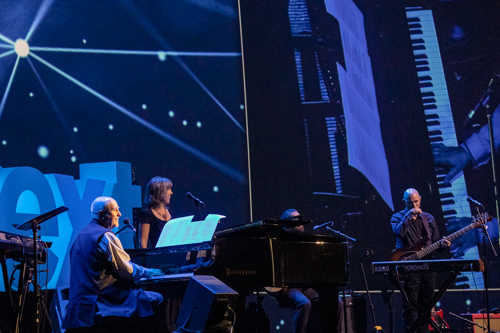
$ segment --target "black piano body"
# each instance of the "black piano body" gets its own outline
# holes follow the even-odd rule
[[[349,280],[349,258],[348,243],[343,237],[294,233],[286,231],[281,223],[276,223],[276,220],[265,220],[225,229],[216,232],[211,245],[207,244],[196,244],[192,246],[182,246],[151,249],[127,250],[133,262],[149,268],[158,268],[164,270],[182,266],[186,261],[187,253],[190,252],[193,258],[193,251],[207,251],[207,259],[212,254],[213,258],[210,262],[196,269],[192,274],[210,275],[214,276],[235,290],[256,290],[262,287],[268,287],[334,285],[345,285]],[[165,275],[164,282],[169,282],[169,278]]]
[[[195,273],[215,276],[232,288],[237,290],[241,287],[257,289],[266,286],[280,287],[289,286],[306,286],[328,284],[345,285],[349,280],[348,259],[348,244],[342,238],[319,235],[301,234],[288,232],[279,224],[257,222],[249,225],[222,230],[216,233],[213,248],[215,256],[214,264],[201,268]]]
[[[323,331],[333,331],[336,327],[335,316],[330,315],[338,312],[336,300],[338,296],[338,286],[349,282],[349,244],[343,237],[292,233],[285,230],[283,224],[278,221],[265,220],[222,230],[216,232],[209,249],[206,244],[197,244],[192,249],[172,248],[159,248],[152,250],[138,250],[128,251],[133,262],[152,268],[168,269],[179,266],[180,261],[186,264],[187,251],[192,260],[196,257],[192,251],[206,250],[209,259],[190,273],[167,275],[143,281],[142,287],[162,293],[166,297],[182,297],[190,275],[212,275],[239,293],[238,301],[232,306],[238,318],[245,318],[238,321],[236,331],[244,332],[253,321],[244,315],[246,295],[263,287],[314,287],[319,292],[320,312],[328,315],[322,316]]]

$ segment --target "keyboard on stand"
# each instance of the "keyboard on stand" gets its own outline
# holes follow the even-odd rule
[[[467,259],[457,259],[455,260],[428,260],[406,261],[398,261],[376,262],[372,262],[372,272],[375,274],[407,273],[428,272],[475,272],[484,271],[484,264],[482,260],[478,259],[473,260]]]

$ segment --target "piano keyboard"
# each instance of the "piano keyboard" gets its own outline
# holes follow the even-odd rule
[[[479,259],[469,260],[471,259],[465,259],[449,260],[428,260],[404,261],[372,262],[372,273],[377,274],[395,273],[397,272],[404,273],[427,272],[463,272],[484,271],[484,263]]]
[[[135,282],[138,284],[146,284],[160,282],[182,281],[186,281],[190,279],[193,275],[193,274],[194,273],[190,272],[189,273],[169,274],[163,275],[159,275],[142,278],[138,281]]]
[[[431,10],[408,10],[407,15],[415,62],[419,80],[429,137],[431,144],[441,143],[447,146],[458,146],[453,118],[441,58],[433,17]],[[443,214],[446,219],[457,217],[468,217],[472,215],[469,205],[466,199],[468,195],[463,173],[450,185],[443,184],[446,173],[443,168],[436,167],[436,171]],[[464,259],[479,259],[477,245],[465,253]],[[481,289],[484,284],[481,273],[476,273],[474,277],[476,287]],[[470,275],[473,273],[465,273]]]
[[[337,122],[335,117],[326,117],[326,123],[329,141],[331,158],[334,177],[335,181],[336,189],[336,193],[341,193],[343,192],[342,188],[342,184],[340,171],[339,164],[339,158],[337,148],[337,140],[335,136],[337,132]]]

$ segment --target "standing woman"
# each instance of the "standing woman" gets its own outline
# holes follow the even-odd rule
[[[138,218],[140,225],[140,242],[141,248],[154,248],[157,243],[164,226],[171,218],[171,213],[169,209],[170,200],[172,193],[172,183],[169,179],[156,176],[150,180],[147,186],[144,201],[146,208],[142,210]]]

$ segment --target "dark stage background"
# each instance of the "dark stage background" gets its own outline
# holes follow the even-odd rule
[[[242,1],[242,19],[247,92],[254,220],[265,217],[273,212],[277,217],[283,209],[294,207],[317,224],[333,220],[334,228],[356,239],[350,253],[351,289],[364,290],[360,264],[361,255],[367,250],[374,250],[374,255],[364,261],[367,271],[372,261],[386,261],[395,243],[389,221],[393,212],[404,208],[402,200],[404,190],[410,187],[418,189],[422,197],[422,208],[436,217],[442,235],[447,235],[469,224],[474,211],[464,199],[447,198],[439,191],[448,168],[435,170],[431,144],[437,144],[436,133],[429,133],[430,117],[423,105],[421,87],[424,83],[417,70],[407,14],[417,11],[431,11],[450,104],[453,131],[459,144],[486,124],[486,109],[481,106],[467,132],[461,129],[469,111],[477,105],[499,67],[498,20],[500,5],[493,1],[414,1],[408,2],[354,1],[361,12],[376,93],[381,135],[390,177],[391,201],[385,201],[366,176],[349,165],[346,140],[357,133],[345,133],[344,102],[337,65],[346,66],[346,46],[342,37],[343,23],[328,13],[328,5],[342,1]],[[466,194],[480,201],[491,215],[496,216],[490,163],[476,168],[468,167],[464,170]],[[482,240],[476,231],[471,231],[453,244],[450,252],[436,253],[437,258],[483,257]],[[466,293],[457,298],[447,298],[441,308],[457,313],[473,312],[486,307],[483,293]],[[462,276],[452,288],[484,289],[484,281],[481,273]],[[384,292],[393,288],[383,277],[368,274],[367,278],[370,289]],[[498,260],[487,250],[491,262],[489,266],[489,288],[498,288]],[[488,225],[493,243],[498,252],[498,225],[495,217]],[[499,104],[494,92],[488,102],[492,112]],[[462,211],[448,206],[453,199]],[[379,311],[386,311],[388,304],[384,303]],[[490,305],[498,306],[496,297]],[[439,275],[438,283],[447,277]],[[401,324],[398,315],[395,323]],[[374,167],[384,167],[375,162]],[[336,125],[330,126],[333,118]]]
[[[80,180],[80,164],[116,161],[130,163],[131,182],[143,191],[149,179],[158,174],[173,180],[172,208],[175,217],[196,214],[195,205],[184,197],[188,190],[208,204],[203,213],[224,214],[221,228],[279,216],[284,209],[295,208],[314,223],[306,227],[310,233],[313,225],[333,221],[333,228],[355,239],[350,254],[351,290],[364,289],[359,261],[364,251],[373,250],[375,254],[364,261],[368,272],[371,261],[386,261],[395,243],[389,221],[393,212],[404,208],[401,198],[406,187],[416,187],[422,196],[422,208],[436,217],[443,236],[470,223],[471,214],[455,214],[450,218],[439,191],[441,178],[437,179],[428,128],[429,120],[424,108],[407,15],[412,11],[431,10],[458,144],[486,123],[485,109],[481,107],[475,119],[478,125],[465,132],[460,128],[469,111],[478,103],[499,65],[500,4],[495,1],[344,1],[296,0],[146,1],[1,1],[0,40],[0,172],[27,165],[46,175],[61,174]],[[362,133],[349,130],[349,116],[340,76],[343,69],[352,74],[345,37],[346,19],[363,27],[363,54],[370,62],[365,69],[373,82],[378,120],[370,125],[377,129],[386,159],[372,160],[368,167],[388,174],[389,196],[385,198],[370,176],[349,165],[354,161],[346,142]],[[496,217],[490,165],[486,163],[478,168],[467,167],[464,171],[467,194],[484,204],[487,211]],[[471,249],[477,250],[470,256],[482,256],[481,238],[475,231],[453,245],[451,253],[438,253],[438,257],[462,256]],[[11,225],[45,212],[40,208],[27,211],[17,210],[15,215],[2,213],[0,230],[19,233]],[[338,3],[354,4],[357,8],[347,12],[361,15],[341,19],[327,10]],[[31,54],[17,59],[13,49],[17,38],[27,39]],[[454,304],[457,312],[476,311],[484,306],[484,300],[467,305],[467,297]],[[42,235],[53,241],[72,234],[72,229],[56,231],[43,226]],[[382,276],[367,275],[368,283],[373,290],[391,289]],[[462,278],[459,288],[483,288],[481,275]],[[491,256],[490,287],[499,287],[498,260]],[[496,219],[488,225],[498,251],[498,230]],[[499,104],[494,93],[489,102],[492,111]],[[52,265],[63,259],[52,253]],[[66,217],[57,220],[60,225],[67,222]]]

